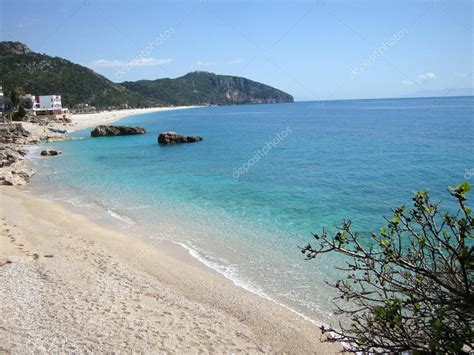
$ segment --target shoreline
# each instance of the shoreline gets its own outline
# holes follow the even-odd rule
[[[318,340],[321,335],[320,329],[313,321],[286,306],[237,284],[193,255],[192,251],[177,243],[162,241],[158,246],[142,237],[108,228],[75,211],[58,201],[49,200],[16,188],[0,187],[2,206],[8,205],[8,212],[2,207],[0,249],[0,278],[7,287],[1,292],[2,299],[9,300],[1,309],[2,319],[14,321],[0,323],[0,333],[12,351],[27,352],[33,348],[48,351],[67,351],[71,349],[78,351],[196,351],[201,350],[223,352],[243,351],[247,352],[332,353],[342,350],[341,344],[322,343]],[[96,328],[77,329],[75,320],[69,324],[78,334],[73,342],[85,345],[69,348],[57,342],[63,337],[70,338],[70,334],[57,334],[52,338],[45,334],[41,335],[50,345],[32,335],[21,311],[28,313],[27,307],[14,291],[29,289],[32,281],[15,268],[15,264],[25,267],[36,281],[35,287],[54,299],[51,305],[43,305],[44,295],[37,299],[28,297],[28,304],[39,302],[38,312],[46,328],[54,326],[57,321],[51,314],[63,317],[64,309],[76,315],[91,307],[103,315],[118,305],[116,299],[103,303],[87,300],[99,290],[105,296],[111,292],[97,284],[90,286],[86,299],[77,299],[72,290],[82,283],[83,273],[73,272],[55,285],[54,290],[48,290],[48,285],[40,281],[43,277],[54,279],[62,278],[48,267],[54,265],[59,270],[67,270],[69,263],[82,270],[88,269],[87,280],[102,277],[104,268],[109,270],[111,258],[131,275],[142,280],[131,289],[140,289],[153,282],[159,289],[168,289],[167,297],[191,303],[186,309],[194,318],[191,327],[189,321],[182,322],[181,310],[168,306],[162,314],[151,317],[136,310],[143,303],[154,303],[150,310],[160,309],[160,305],[153,301],[142,299],[137,303],[125,298],[120,303],[126,314],[115,313],[116,323],[104,326],[104,343],[97,344],[83,340],[95,334]],[[75,122],[75,130],[102,124],[109,124],[131,115],[192,107],[112,111],[83,115],[83,122]],[[120,329],[122,318],[134,313],[129,320],[147,324],[147,329],[139,328],[147,336],[131,335],[129,329],[123,329],[123,338],[109,334]],[[165,338],[175,339],[170,343],[158,345],[161,338],[144,342],[143,338],[153,339],[157,334],[147,332],[161,324],[164,315],[179,326],[169,328]],[[187,328],[186,336],[192,335],[193,343],[188,345],[180,331]],[[94,265],[91,260],[96,260],[98,247],[101,251],[100,263]],[[213,328],[211,320],[220,320],[218,329]],[[214,317],[203,316],[200,312],[203,308]],[[84,254],[78,255],[68,249],[81,250]],[[57,304],[61,304],[63,309],[56,309]],[[67,324],[71,319],[60,319]],[[30,344],[19,348],[17,344]],[[107,284],[115,283],[108,278]],[[63,300],[64,296],[74,302]],[[68,242],[72,245],[63,249]],[[206,333],[210,328],[213,335]],[[121,341],[123,346],[114,345]],[[13,263],[4,264],[8,259]]]
[[[125,313],[116,312],[114,316],[118,323],[103,325],[105,333],[112,331],[120,333],[106,339],[102,347],[91,342],[73,349],[80,351],[143,351],[158,350],[184,351],[211,350],[221,352],[243,351],[248,352],[333,353],[343,349],[339,344],[322,343],[318,340],[321,333],[317,326],[284,306],[239,287],[223,275],[201,263],[183,247],[171,242],[163,242],[156,246],[142,238],[104,228],[84,216],[70,211],[56,202],[37,197],[14,188],[1,187],[2,206],[9,205],[9,210],[2,208],[2,227],[0,261],[13,261],[0,267],[0,277],[5,287],[0,293],[6,302],[1,309],[3,323],[0,327],[0,333],[14,329],[3,336],[13,351],[28,351],[32,346],[36,349],[66,351],[58,342],[64,334],[40,335],[51,344],[49,348],[38,346],[39,339],[24,348],[16,348],[21,344],[29,344],[26,340],[32,336],[20,310],[33,303],[40,302],[37,316],[51,328],[57,321],[52,314],[68,324],[68,341],[84,342],[84,334],[93,334],[97,328],[77,329],[66,314],[78,315],[84,312],[94,319],[96,313],[106,315],[118,304],[112,295],[124,291],[107,273],[117,269],[124,270],[126,283],[132,288],[125,290],[133,294],[136,289],[142,290],[132,299],[124,299],[119,302]],[[160,338],[146,342],[127,338],[128,345],[112,347],[122,335],[131,333],[125,329],[121,331],[119,319],[128,315],[133,319],[138,318],[146,327],[140,327],[140,333],[154,339],[149,331],[156,328],[166,318],[172,318],[175,325],[169,328],[166,336],[175,340],[162,347],[156,345]],[[175,310],[173,302],[161,308],[159,302],[146,298],[145,294],[167,290],[157,299],[168,298],[187,304],[184,316],[181,308]],[[30,289],[32,281],[36,290],[42,291],[42,298],[23,300],[14,292],[25,288]],[[140,307],[148,302],[154,311],[153,316],[142,312]],[[194,343],[186,345],[187,341],[179,334],[182,327],[187,329],[186,336],[192,338]],[[92,301],[99,286],[102,302]],[[23,275],[23,267],[30,271],[33,281]],[[75,295],[75,290],[85,288],[81,298]],[[77,333],[77,339],[71,339],[71,326]],[[183,319],[192,315],[193,321]],[[104,283],[114,287],[103,288]],[[95,313],[89,314],[88,309],[93,309]],[[84,285],[83,279],[92,283]],[[219,328],[212,327],[217,321]],[[52,290],[49,281],[54,281]],[[163,314],[156,314],[158,308]]]
[[[72,123],[76,126],[71,130],[71,132],[91,127],[98,125],[105,125],[113,123],[129,116],[149,113],[176,110],[196,108],[202,106],[177,106],[175,107],[160,107],[137,109],[128,109],[120,110],[104,111],[93,113],[73,114]]]
[[[202,106],[177,106],[175,107],[160,107],[136,109],[129,109],[105,111],[90,113],[72,114],[70,118],[72,122],[70,123],[51,122],[48,126],[39,126],[39,125],[27,122],[21,122],[25,128],[32,133],[33,139],[40,140],[63,140],[68,138],[63,134],[50,132],[47,128],[52,128],[66,130],[72,132],[100,125],[110,125],[124,118],[135,115],[157,112],[196,108]]]

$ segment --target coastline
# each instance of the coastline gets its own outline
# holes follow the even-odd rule
[[[0,269],[0,282],[6,286],[0,292],[2,303],[1,309],[0,338],[5,339],[2,350],[17,352],[28,352],[32,349],[43,351],[123,351],[131,352],[162,351],[196,352],[200,350],[215,352],[238,352],[334,353],[342,349],[340,344],[321,343],[319,327],[284,306],[246,290],[192,256],[183,246],[169,242],[163,242],[158,245],[141,237],[109,229],[72,210],[58,202],[35,196],[15,187],[0,187],[1,206]],[[130,115],[191,107],[111,111],[74,116],[72,126],[76,130],[117,121]],[[50,134],[45,127],[27,124],[34,138]],[[65,135],[53,133],[49,140],[60,140]],[[66,128],[54,122],[54,127],[71,130],[70,126]]]
[[[41,126],[32,123],[22,122],[25,128],[32,133],[33,137],[37,139],[59,140],[64,139],[64,135],[59,133],[53,133],[48,131],[48,127],[58,129],[65,130],[71,132],[100,125],[109,125],[126,117],[134,115],[165,111],[185,109],[195,108],[200,106],[177,106],[175,107],[156,107],[152,108],[130,109],[103,111],[92,113],[76,114],[72,114],[71,119],[71,123],[64,124],[59,122],[52,123],[47,126]]]
[[[107,111],[85,114],[76,114],[72,116],[69,123],[62,119],[50,120],[46,122],[25,122],[21,121],[8,124],[0,124],[0,185],[23,185],[29,182],[35,171],[25,166],[25,157],[28,153],[26,146],[43,142],[50,142],[74,139],[67,134],[70,132],[100,125],[107,125],[129,116],[147,113],[183,109],[195,108],[200,106],[179,106],[175,107],[161,107],[137,109],[130,109]]]
[[[183,247],[170,243],[162,243],[157,246],[142,238],[106,229],[83,216],[69,211],[58,203],[31,195],[16,188],[0,187],[2,202],[0,252],[0,279],[4,287],[0,292],[2,299],[0,333],[7,351],[26,352],[32,349],[48,351],[173,351],[196,352],[200,350],[215,352],[238,352],[334,353],[343,349],[339,344],[321,343],[319,327],[285,308],[237,286],[223,276],[192,257]]]
[[[99,125],[105,125],[113,123],[122,119],[129,116],[148,113],[165,111],[185,109],[195,108],[201,106],[178,106],[174,107],[156,107],[152,108],[132,109],[105,111],[95,113],[75,114],[72,117],[74,128],[69,130],[72,131],[79,130]]]

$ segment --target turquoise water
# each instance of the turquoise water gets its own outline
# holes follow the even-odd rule
[[[334,228],[343,218],[351,218],[357,231],[366,232],[379,228],[392,207],[410,203],[413,191],[426,187],[436,199],[445,201],[449,209],[447,187],[471,177],[469,173],[474,166],[474,97],[436,98],[338,101],[199,108],[138,115],[123,120],[121,124],[144,126],[148,131],[147,135],[119,137],[89,138],[90,130],[75,132],[82,140],[49,144],[64,151],[60,158],[32,160],[39,172],[34,178],[30,188],[50,197],[70,202],[93,217],[144,237],[173,240],[189,248],[195,255],[239,284],[288,306],[319,322],[329,322],[335,318],[331,313],[333,292],[323,281],[336,279],[340,276],[334,266],[344,265],[338,256],[326,256],[315,262],[305,261],[297,247],[311,241],[311,232]],[[205,137],[203,142],[171,146],[158,146],[156,133],[168,130]]]

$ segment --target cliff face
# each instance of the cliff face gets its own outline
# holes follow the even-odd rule
[[[175,79],[158,79],[153,81],[145,80],[134,82],[125,82],[121,84],[130,90],[156,99],[166,104],[180,105],[199,104],[213,104],[278,103],[293,102],[293,97],[282,91],[264,84],[240,77],[221,75],[205,72],[193,72]]]

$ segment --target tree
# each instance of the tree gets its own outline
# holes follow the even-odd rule
[[[29,98],[24,98],[20,100],[19,105],[24,107],[26,109],[31,110],[33,107],[33,101]]]
[[[15,121],[22,121],[26,115],[27,113],[27,112],[24,106],[20,104],[18,107],[18,110],[13,113],[12,120]]]
[[[313,235],[317,242],[316,248],[309,244],[300,250],[311,260],[321,254],[336,252],[347,257],[347,266],[342,268],[346,273],[346,278],[330,285],[338,290],[339,295],[336,299],[348,301],[344,307],[336,303],[337,313],[346,315],[350,322],[347,326],[340,323],[338,329],[322,327],[323,333],[332,335],[326,341],[343,341],[349,343],[352,351],[373,352],[393,352],[412,351],[454,353],[473,351],[474,347],[474,224],[470,209],[466,204],[467,195],[471,186],[465,182],[449,190],[459,207],[456,214],[440,211],[440,204],[431,201],[426,190],[414,194],[412,210],[402,206],[393,210],[393,218],[387,220],[389,226],[381,228],[380,232],[364,238],[351,228],[351,221],[345,220],[332,237],[325,231]]]
[[[13,90],[12,88],[10,95],[10,99],[12,103],[13,109],[16,109],[20,102],[21,90],[20,88],[14,88]]]
[[[10,93],[10,99],[11,105],[8,110],[5,111],[4,114],[7,119],[7,123],[11,123],[12,120],[20,120],[26,115],[26,111],[24,107],[22,109],[20,113],[20,109],[19,105],[21,100],[22,89],[17,87],[17,88],[12,89]]]

